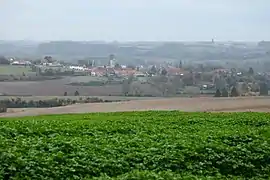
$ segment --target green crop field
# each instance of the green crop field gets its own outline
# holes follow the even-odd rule
[[[162,111],[158,112],[150,111],[148,112],[104,113],[69,115],[52,115],[35,117],[11,118],[0,118],[0,179],[128,179],[154,180],[187,179],[270,179],[270,115],[265,113],[186,113],[174,111],[170,112]]]
[[[4,65],[0,65],[0,75],[11,75],[9,74],[16,75],[22,75],[23,73],[28,74],[28,73],[32,73],[31,70],[31,68],[27,66],[28,67],[20,66]]]

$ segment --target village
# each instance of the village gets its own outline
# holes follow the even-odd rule
[[[251,96],[268,95],[269,77],[268,73],[254,72],[252,66],[248,69],[224,68],[216,66],[205,66],[201,64],[197,65],[187,66],[181,61],[173,63],[171,62],[166,62],[158,64],[148,64],[147,66],[138,64],[136,66],[120,64],[118,63],[115,55],[112,54],[108,56],[108,62],[103,64],[97,65],[94,59],[90,60],[80,60],[76,63],[67,63],[59,62],[50,56],[46,56],[42,59],[38,61],[31,61],[17,60],[13,58],[8,58],[9,64],[5,67],[9,66],[27,69],[21,74],[22,78],[17,78],[17,81],[39,81],[46,80],[46,84],[53,89],[59,89],[63,85],[65,92],[51,91],[47,93],[43,90],[41,94],[37,91],[30,95],[55,96],[60,96],[64,94],[68,94],[69,89],[83,92],[79,93],[84,96],[127,96],[148,97],[152,96],[157,97],[196,96],[213,96],[217,97],[224,96]],[[5,77],[8,75],[0,75],[0,78]],[[2,83],[6,83],[8,80],[4,79]],[[11,71],[9,77],[14,75]],[[24,88],[20,88],[22,94]],[[63,80],[69,78],[68,82]],[[4,94],[9,92],[0,92]],[[28,72],[27,68],[31,68]],[[50,81],[55,83],[50,84]],[[232,91],[236,92],[233,95]]]

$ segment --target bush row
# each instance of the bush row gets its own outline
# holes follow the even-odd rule
[[[60,79],[63,77],[57,76],[39,76],[33,75],[29,76],[19,75],[0,75],[0,81],[27,81],[38,81],[47,80]]]
[[[108,100],[103,100],[99,98],[93,97],[89,97],[84,99],[82,98],[80,98],[77,100],[66,98],[68,99],[60,99],[54,98],[56,99],[40,100],[29,100],[31,101],[24,100],[20,99],[22,98],[13,99],[9,99],[1,100],[0,103],[3,106],[1,107],[12,108],[38,108],[55,107],[64,106],[79,103],[96,103],[109,102],[113,102]]]

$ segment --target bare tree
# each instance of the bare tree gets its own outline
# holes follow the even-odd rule
[[[137,81],[135,82],[134,82],[130,85],[131,87],[132,94],[136,96],[142,96],[143,92],[141,88],[141,82]]]
[[[132,74],[128,76],[128,78],[123,80],[122,89],[123,94],[126,96],[127,96],[130,90],[130,87],[134,79],[134,75]]]
[[[192,72],[185,74],[184,75],[182,79],[185,86],[190,86],[194,85],[194,77]]]
[[[244,94],[248,93],[249,92],[249,88],[247,83],[245,82],[243,83],[242,84],[241,89],[241,93]]]
[[[161,83],[160,86],[159,86],[163,96],[165,96],[169,94],[170,90],[169,88],[170,88],[169,84],[167,82],[165,83]]]
[[[217,75],[216,77],[215,75],[214,82],[216,89],[220,89],[220,90],[225,88],[226,86],[226,82],[223,76],[219,75]]]
[[[184,91],[186,94],[194,95],[199,94],[200,94],[200,88],[195,86],[185,86]]]
[[[180,75],[176,75],[175,77],[174,75],[171,79],[171,84],[174,91],[175,94],[180,88],[184,88],[184,84],[182,80]]]
[[[128,83],[127,79],[125,79],[124,81],[123,79],[122,90],[123,93],[126,97],[128,95],[130,88],[129,84]]]
[[[134,74],[130,74],[128,77],[128,83],[131,84],[134,79]]]
[[[202,73],[201,77],[202,75],[202,80],[204,81],[211,82],[213,78],[213,74],[208,72],[206,72]]]
[[[259,84],[254,82],[253,82],[251,86],[251,91],[254,92],[259,92],[260,88]]]

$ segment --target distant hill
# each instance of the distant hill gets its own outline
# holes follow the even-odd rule
[[[268,46],[269,42],[264,41],[259,43],[258,46],[243,42],[239,43],[229,42],[219,42],[215,43],[207,42],[127,42],[129,43],[113,42],[109,43],[103,42],[95,42],[63,41],[39,42],[25,41],[0,41],[0,54],[6,56],[38,57],[49,55],[53,56],[61,60],[66,60],[70,61],[74,60],[83,59],[89,57],[107,57],[111,54],[115,54],[117,58],[120,62],[131,62],[138,61],[142,62],[149,59],[158,61],[160,59],[164,60],[168,59],[176,61],[183,60],[195,60],[199,61],[212,60],[224,60],[259,59],[265,57],[266,51],[260,47],[263,46]]]

